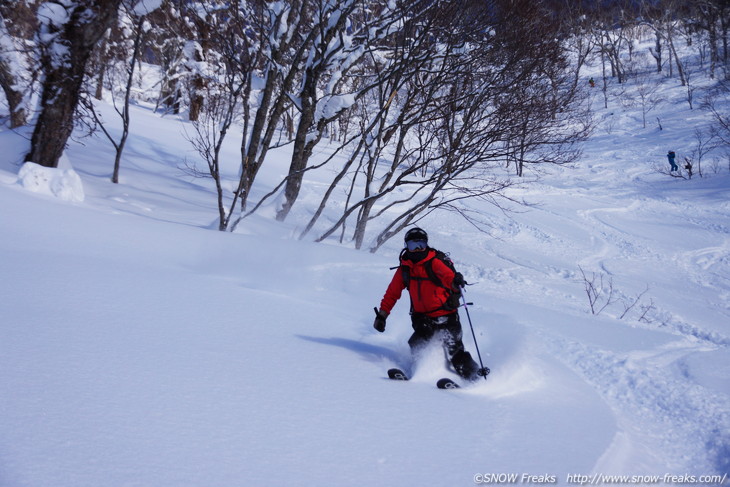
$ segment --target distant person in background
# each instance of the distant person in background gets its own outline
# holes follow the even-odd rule
[[[589,80],[589,84],[591,87],[595,87],[595,82],[592,76]]]
[[[670,171],[676,171],[679,169],[675,161],[676,156],[675,152],[670,150],[667,155],[667,158],[669,163],[671,167]]]

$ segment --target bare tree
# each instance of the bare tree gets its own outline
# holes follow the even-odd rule
[[[390,46],[390,52],[380,54],[378,76],[386,80],[363,101],[363,106],[380,108],[360,113],[361,134],[350,141],[349,158],[317,210],[316,218],[338,183],[347,183],[347,201],[341,217],[317,238],[322,241],[341,229],[343,237],[348,220],[354,220],[352,236],[357,249],[365,243],[366,229],[373,220],[380,219],[380,228],[369,247],[372,252],[407,225],[438,209],[451,209],[468,218],[468,212],[460,211],[462,201],[472,198],[483,198],[497,204],[512,183],[502,169],[510,156],[514,158],[517,148],[508,142],[518,135],[534,129],[536,125],[525,126],[524,110],[539,102],[542,109],[531,113],[547,129],[535,138],[524,138],[524,154],[533,154],[563,140],[569,145],[581,139],[560,130],[568,119],[575,121],[572,109],[578,93],[574,73],[556,74],[567,65],[560,60],[558,36],[532,37],[530,33],[544,32],[546,15],[530,2],[515,2],[473,3],[468,7],[428,3],[406,22]],[[566,88],[572,95],[563,98]],[[313,228],[314,218],[305,231]]]
[[[188,119],[193,122],[198,121],[200,114],[204,107],[205,101],[204,94],[208,92],[206,84],[210,81],[211,71],[215,69],[210,62],[212,29],[217,28],[214,15],[210,8],[203,2],[191,2],[186,4],[188,24],[194,26],[195,38],[188,41],[183,50],[185,60],[184,65],[189,73],[185,79],[187,83],[189,99]]]
[[[225,183],[225,167],[234,168],[236,164],[227,163],[221,153],[224,141],[233,125],[243,117],[245,127],[247,123],[248,107],[246,101],[250,95],[256,59],[256,51],[260,49],[256,36],[243,35],[248,27],[252,12],[248,3],[233,3],[224,8],[214,8],[205,14],[206,18],[214,22],[216,29],[212,29],[208,41],[208,54],[210,61],[209,75],[200,92],[206,102],[200,108],[198,119],[192,123],[196,133],[188,138],[207,165],[207,177],[211,177],[215,183],[219,216],[219,230],[223,231],[231,229],[236,207],[242,197],[243,173],[239,171],[239,178],[232,192],[232,198],[228,197],[230,190]],[[191,170],[198,175],[203,174],[192,165]]]
[[[24,105],[24,98],[22,82],[22,75],[16,70],[21,64],[18,59],[19,55],[18,50],[6,26],[4,18],[0,10],[0,86],[3,90],[7,99],[10,113],[10,127],[15,128],[24,125],[26,121],[26,113]]]
[[[236,75],[229,72],[224,77],[222,84],[214,83],[210,80],[205,84],[205,89],[209,91],[205,94],[206,103],[201,108],[200,116],[192,123],[196,133],[189,138],[193,146],[206,163],[207,167],[207,176],[212,178],[215,183],[219,216],[218,230],[223,231],[228,229],[237,201],[238,193],[234,191],[232,200],[227,200],[222,166],[224,161],[221,156],[222,145],[232,125],[237,119],[240,114],[237,106],[240,100],[244,85]],[[196,168],[190,167],[195,175],[202,175]]]
[[[666,24],[667,27],[665,32],[670,54],[670,76],[672,76],[672,66],[676,65],[679,78],[682,86],[686,86],[687,82],[685,72],[684,63],[677,51],[675,44],[675,39],[681,28],[680,21],[671,21]],[[674,64],[671,63],[673,59]]]
[[[574,65],[575,82],[577,86],[581,74],[581,70],[592,55],[595,55],[596,45],[596,39],[591,33],[592,18],[589,16],[590,12],[579,1],[567,0],[556,12],[560,19],[560,35],[564,49],[572,54]]]
[[[79,102],[86,65],[94,46],[115,19],[121,0],[78,0],[74,2],[48,2],[42,5],[38,14],[41,23],[39,41],[44,78],[40,103],[41,111],[38,117],[31,140],[31,149],[24,159],[49,167],[56,167],[74,127],[74,114]]]
[[[299,118],[293,146],[293,153],[284,192],[284,201],[277,213],[277,219],[281,221],[287,217],[299,194],[305,169],[315,147],[321,140],[325,127],[337,119],[364,92],[340,94],[338,90],[349,70],[357,67],[361,58],[366,54],[370,44],[375,43],[387,32],[386,25],[393,22],[393,10],[385,8],[380,11],[376,23],[366,22],[367,14],[356,14],[364,5],[358,0],[335,1],[329,0],[318,0],[315,4],[313,19],[313,30],[318,33],[311,46],[302,75],[301,88],[297,94]],[[361,21],[353,26],[352,17],[358,17]]]
[[[730,146],[730,116],[725,108],[730,100],[730,85],[726,82],[722,82],[717,84],[714,90],[708,92],[703,103],[703,108],[707,110],[712,114],[713,120],[713,131],[721,142],[726,146]]]
[[[700,177],[704,177],[704,173],[702,164],[707,155],[722,145],[722,142],[716,127],[710,127],[706,129],[695,128],[694,133],[695,144],[687,161],[690,165]],[[690,176],[691,178],[691,169]]]
[[[654,31],[655,40],[655,44],[653,48],[650,48],[650,52],[656,63],[656,72],[661,74],[662,70],[662,58],[663,52],[662,37],[658,29]]]
[[[111,181],[116,184],[119,182],[119,177],[122,155],[128,138],[131,118],[130,105],[135,73],[135,69],[139,62],[142,50],[145,44],[146,33],[150,30],[150,26],[146,19],[148,12],[141,8],[135,11],[136,0],[123,0],[122,10],[124,14],[120,19],[123,24],[117,35],[122,36],[121,32],[127,32],[127,39],[121,37],[114,39],[116,44],[123,47],[117,53],[123,56],[119,63],[124,67],[105,67],[104,72],[111,71],[112,75],[109,86],[114,107],[121,120],[122,132],[118,140],[111,134],[97,113],[91,99],[87,97],[82,98],[85,108],[94,118],[97,124],[114,147],[115,155]],[[120,93],[117,92],[117,82],[125,88]],[[107,58],[107,64],[112,64],[112,58]],[[120,71],[120,76],[115,76],[117,71]]]
[[[694,4],[693,12],[697,27],[701,29],[706,33],[707,39],[706,45],[709,49],[709,77],[714,79],[720,60],[719,42],[721,25],[722,11],[728,9],[727,2],[717,2],[713,0],[700,0]]]
[[[352,145],[348,159],[326,192],[318,209],[301,236],[306,235],[312,228],[339,183],[350,177],[346,208],[340,220],[322,236],[320,240],[330,235],[340,227],[344,233],[347,220],[356,210],[358,222],[355,231],[356,248],[361,248],[365,227],[373,207],[378,200],[385,197],[407,181],[406,175],[416,174],[428,165],[428,159],[424,157],[426,147],[420,155],[406,143],[411,136],[411,129],[416,127],[419,115],[427,119],[426,106],[440,86],[435,80],[442,75],[445,67],[443,53],[435,54],[429,46],[436,21],[432,5],[422,9],[414,8],[415,14],[403,11],[404,25],[383,47],[381,52],[370,55],[368,72],[372,73],[366,84],[371,84],[375,89],[368,92],[359,107],[358,113],[360,132],[344,144],[343,148]],[[381,158],[392,158],[389,169],[380,182],[375,181]],[[363,195],[361,200],[351,202],[358,177],[363,177]],[[399,178],[397,170],[404,161],[408,161],[408,167]],[[369,107],[379,107],[375,111]]]
[[[152,27],[147,34],[147,51],[159,67],[159,73],[161,77],[159,81],[159,90],[155,105],[155,111],[171,112],[176,114],[180,112],[183,102],[182,80],[189,74],[185,67],[184,47],[188,39],[194,38],[191,26],[184,20],[186,3],[178,4],[178,0],[163,0],[160,7],[148,15],[147,19]]]
[[[615,292],[612,277],[607,277],[602,273],[591,272],[590,278],[586,273],[579,265],[583,285],[589,304],[592,315],[598,315],[609,306],[613,304],[616,300]]]
[[[654,78],[645,72],[635,72],[630,78],[631,87],[624,91],[621,96],[622,102],[628,106],[640,106],[642,114],[642,125],[645,129],[647,125],[647,115],[659,105],[665,99],[658,93],[661,86],[660,81]]]
[[[38,0],[8,0],[0,3],[0,87],[3,91],[7,100],[10,114],[10,127],[15,128],[26,124],[28,115],[28,104],[37,73],[37,67],[32,54],[34,43],[33,41],[38,23],[36,13]]]
[[[300,75],[303,65],[303,59],[316,34],[316,30],[311,28],[311,16],[309,0],[292,0],[273,4],[261,2],[253,6],[249,18],[251,25],[248,35],[257,38],[252,51],[254,58],[253,63],[257,69],[250,72],[248,81],[251,96],[256,96],[259,102],[252,107],[243,106],[245,110],[241,154],[241,182],[239,190],[242,210],[245,210],[250,193],[256,177],[270,149],[279,145],[274,139],[283,115],[293,103],[290,97],[294,84]],[[253,122],[249,124],[249,117]]]
[[[641,5],[643,20],[642,24],[652,29],[655,36],[655,47],[650,51],[657,64],[657,72],[661,72],[663,67],[663,55],[666,51],[668,59],[669,77],[674,77],[674,71],[675,65],[682,87],[686,84],[684,63],[677,50],[675,43],[678,37],[685,35],[686,38],[691,39],[688,35],[688,26],[687,22],[691,16],[690,11],[695,2],[686,2],[679,0],[663,0],[659,2],[652,2],[644,1]]]

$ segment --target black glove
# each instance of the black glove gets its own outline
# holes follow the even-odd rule
[[[452,283],[452,287],[457,290],[458,290],[466,286],[467,284],[462,274],[458,272],[456,272]]]
[[[376,316],[373,326],[378,332],[384,332],[386,324],[386,319],[388,314],[382,311],[378,310],[378,308],[374,308]]]

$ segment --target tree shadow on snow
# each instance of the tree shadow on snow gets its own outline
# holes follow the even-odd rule
[[[377,363],[387,360],[395,364],[401,364],[403,357],[396,351],[391,349],[354,340],[334,337],[329,338],[300,335],[296,335],[298,338],[315,343],[338,347],[358,353],[365,361]]]

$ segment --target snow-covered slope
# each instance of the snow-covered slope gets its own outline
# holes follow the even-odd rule
[[[285,225],[262,216],[252,216],[233,234],[214,231],[215,201],[210,182],[186,177],[179,168],[191,154],[182,133],[183,123],[136,107],[120,185],[110,184],[111,148],[100,138],[70,145],[66,161],[82,179],[83,191],[63,181],[69,174],[30,172],[47,186],[17,178],[26,143],[22,135],[0,129],[0,277],[0,487],[311,485],[458,486],[500,481],[570,483],[595,475],[627,475],[626,480],[673,484],[677,476],[728,475],[730,468],[730,178],[727,170],[687,181],[656,172],[669,148],[680,153],[692,144],[691,111],[677,102],[660,109],[664,130],[643,128],[632,112],[598,110],[604,121],[586,147],[585,158],[574,168],[556,168],[518,192],[538,206],[509,215],[485,206],[482,217],[494,225],[490,235],[478,232],[452,214],[431,215],[424,223],[434,246],[450,252],[469,282],[470,314],[484,361],[492,370],[489,380],[455,391],[437,391],[434,380],[448,374],[440,349],[430,350],[415,365],[409,360],[407,302],[398,303],[382,336],[372,329],[373,312],[390,278],[401,242],[391,241],[376,256],[332,243],[299,242],[294,237],[318,190],[304,188],[301,202]],[[581,268],[587,277],[612,282],[615,301],[599,314],[591,315]],[[407,383],[389,381],[384,372],[393,365],[410,369],[414,379]],[[466,317],[462,311],[467,348],[475,352]],[[281,171],[273,163],[269,177],[274,181]],[[235,162],[236,140],[228,148]]]

